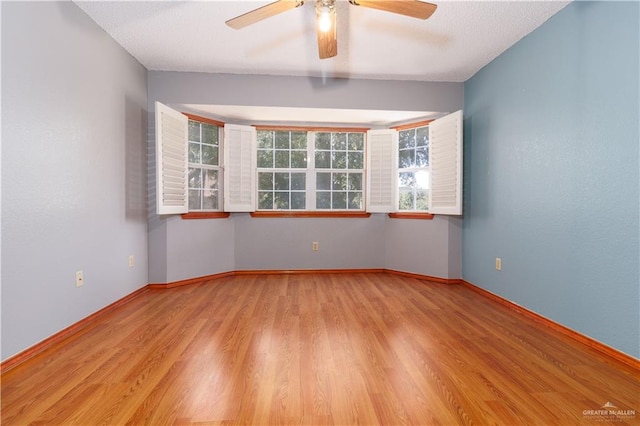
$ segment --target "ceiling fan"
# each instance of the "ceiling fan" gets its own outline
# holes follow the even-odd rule
[[[330,58],[337,55],[336,7],[336,0],[316,0],[316,24],[319,55],[320,59]],[[348,0],[351,5],[371,8],[421,19],[428,19],[435,11],[438,5],[418,0]],[[240,29],[260,21],[303,5],[306,0],[278,0],[226,21],[227,25],[235,29]]]

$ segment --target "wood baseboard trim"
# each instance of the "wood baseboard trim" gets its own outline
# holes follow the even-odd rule
[[[148,290],[147,285],[135,291],[112,303],[62,330],[56,333],[36,344],[13,356],[8,358],[0,363],[0,374],[3,374],[21,364],[50,347],[77,333],[88,326],[98,318],[103,315],[114,310],[119,307],[124,305]]]
[[[197,277],[183,280],[165,283],[151,283],[147,285],[147,288],[151,290],[165,289],[169,289],[182,286],[196,284],[204,282],[223,278],[232,276],[236,275],[234,271],[229,271],[231,272],[226,272],[204,276]]]
[[[565,326],[500,296],[465,280],[460,280],[461,284],[475,292],[504,306],[545,326],[569,337],[615,360],[640,371],[640,360],[607,345],[594,339]]]
[[[381,273],[385,271],[384,269],[296,269],[292,270],[238,270],[233,272],[234,275],[280,275],[282,274],[291,275],[326,274],[366,273]]]
[[[396,275],[399,275],[416,279],[433,282],[441,284],[456,285],[461,283],[461,279],[452,279],[436,277],[419,274],[389,269],[385,269],[384,272]]]

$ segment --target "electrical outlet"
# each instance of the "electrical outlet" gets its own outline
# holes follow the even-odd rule
[[[497,271],[501,271],[502,267],[502,262],[501,258],[496,258],[495,263],[495,268]]]
[[[76,272],[76,287],[80,287],[84,285],[83,272],[82,270]]]
[[[318,242],[313,242],[312,245],[312,249],[313,251],[317,251],[319,250],[319,246]]]
[[[134,267],[135,265],[134,255],[130,255],[128,259],[128,264],[130,268]]]

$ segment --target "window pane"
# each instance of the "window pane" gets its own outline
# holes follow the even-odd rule
[[[218,164],[218,147],[214,146],[206,145],[202,145],[202,164],[217,166]]]
[[[307,152],[305,151],[292,151],[291,154],[291,168],[306,168],[307,166]]]
[[[202,177],[201,175],[202,169],[198,168],[190,167],[189,170],[189,188],[198,188],[198,189],[202,188]]]
[[[416,149],[415,151],[416,157],[416,166],[419,167],[425,167],[429,165],[428,151],[428,147],[424,146],[426,147],[421,147]]]
[[[303,192],[292,192],[291,195],[291,209],[297,210],[301,210],[306,208],[306,194]]]
[[[289,209],[289,192],[275,192],[274,195],[274,204],[273,208],[276,209]]]
[[[331,193],[329,192],[316,192],[316,208],[319,209],[330,209],[331,207]]]
[[[417,146],[427,146],[429,141],[429,128],[427,127],[423,127],[416,129],[416,142]]]
[[[399,174],[399,184],[400,188],[413,188],[415,185],[415,181],[416,181],[414,172],[404,172]]]
[[[206,189],[217,190],[219,185],[218,178],[218,170],[203,169],[204,179],[204,183],[203,188]]]
[[[273,148],[273,144],[274,132],[270,131],[258,131],[257,136],[258,148]]]
[[[349,192],[348,195],[348,209],[362,209],[363,207],[363,199],[362,192]]]
[[[347,188],[347,174],[345,173],[335,173],[333,174],[332,185],[332,189],[335,190],[346,190]]]
[[[418,190],[420,191],[416,191],[416,210],[428,210],[429,203],[427,202],[429,201],[428,196],[428,191],[422,190]]]
[[[332,152],[332,158],[331,167],[335,169],[345,169],[346,167],[346,152]]]
[[[258,195],[258,208],[261,209],[272,209],[273,207],[273,193],[271,192],[259,192]]]
[[[276,131],[275,134],[275,148],[280,149],[290,149],[290,132],[286,131]]]
[[[218,145],[218,127],[208,124],[202,123],[202,142],[207,144]]]
[[[218,181],[218,170],[205,169],[204,171],[203,169],[204,177],[204,188],[207,189],[218,189],[219,182]]]
[[[195,121],[189,120],[188,125],[188,137],[189,141],[198,142],[200,142],[200,123]]]
[[[330,133],[318,132],[320,133],[316,133],[315,142],[315,149],[318,150],[330,150],[331,148],[331,135]]]
[[[349,174],[349,184],[348,186],[349,190],[361,190],[363,189],[362,184],[362,174],[358,173],[353,173]]]
[[[188,146],[189,147],[188,160],[191,163],[195,163],[199,164],[200,162],[200,147],[201,145],[197,143],[189,143]]]
[[[421,189],[428,189],[429,187],[429,172],[426,170],[421,170],[414,173],[416,188]]]
[[[291,148],[294,149],[306,149],[307,147],[307,133],[305,132],[291,132]]]
[[[304,191],[306,188],[306,174],[304,173],[292,173],[291,176],[291,189],[294,190],[299,190]]]
[[[400,131],[398,137],[399,135],[399,149],[413,148],[415,145],[415,129],[410,129],[408,130]]]
[[[348,136],[348,149],[352,151],[363,151],[364,149],[364,134],[362,133],[350,133]]]
[[[333,192],[332,195],[332,209],[346,209],[347,205],[347,196],[346,198],[347,193],[345,192]]]
[[[411,149],[406,149],[408,150],[400,150],[399,153],[399,167],[402,168],[407,168],[414,167],[415,165],[415,150]]]
[[[189,210],[200,210],[201,208],[201,196],[202,192],[200,190],[196,189],[191,189],[190,188],[188,198],[189,196]]]
[[[363,153],[361,152],[350,152],[348,153],[349,165],[349,169],[363,169]]]
[[[330,190],[331,188],[331,173],[317,173],[316,176],[316,189],[323,190]]]
[[[331,161],[330,152],[326,151],[322,151],[320,152],[316,152],[315,155],[315,167],[318,168],[325,168],[327,169],[331,167]]]
[[[260,172],[259,174],[258,172],[258,189],[261,190],[272,190],[273,188],[273,173]]]
[[[409,190],[405,189],[401,189],[399,195],[399,210],[413,210],[413,191],[409,189]]]
[[[218,209],[218,190],[204,190],[203,193],[203,209],[208,210],[213,210]]]
[[[334,133],[333,136],[332,145],[332,149],[335,150],[346,150],[347,146],[347,134],[345,133]]]
[[[273,168],[273,151],[271,150],[258,150],[257,155],[257,167],[260,168]]]
[[[277,168],[289,168],[290,166],[289,157],[290,151],[275,151],[275,163],[274,167]]]
[[[275,190],[289,190],[289,173],[274,173],[274,186]]]

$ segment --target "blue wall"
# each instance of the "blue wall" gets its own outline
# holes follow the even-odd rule
[[[639,190],[639,75],[639,4],[635,2],[574,2],[500,56],[465,83],[465,205],[463,229],[463,276],[466,280],[635,357],[640,357]],[[495,271],[495,257],[503,258],[502,272]]]

